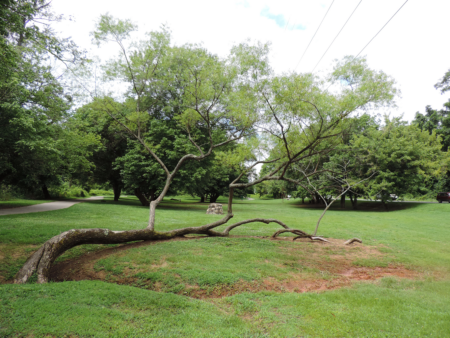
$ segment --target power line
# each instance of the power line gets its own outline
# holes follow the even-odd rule
[[[287,21],[283,32],[285,32],[288,26],[290,20],[290,16]]]
[[[363,0],[360,0],[360,1],[351,14],[338,33],[322,56],[313,69],[312,72],[314,71],[321,61],[326,54],[327,52],[333,44],[334,42],[340,34],[341,32],[344,28],[356,10],[359,6],[362,1]]]
[[[372,38],[364,47],[354,58],[354,59],[360,55],[364,50],[375,38],[384,28],[392,19],[402,8],[409,0],[406,0],[403,4],[394,14],[383,26]]]
[[[322,24],[324,20],[332,6],[335,0],[333,0],[324,16],[317,29],[309,43],[301,57],[299,61],[294,69],[295,70],[299,65],[303,58],[311,43],[316,35]]]
[[[409,0],[406,0],[402,5],[382,27],[372,38],[361,50],[355,57],[353,57],[352,61],[356,59],[364,50],[375,38],[384,28],[394,17],[403,7]],[[325,89],[328,90],[329,88],[332,84],[331,84]]]

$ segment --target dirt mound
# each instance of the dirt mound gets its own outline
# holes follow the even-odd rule
[[[117,253],[123,251],[144,246],[161,244],[162,242],[173,241],[200,240],[207,237],[186,237],[182,238],[175,238],[168,240],[164,240],[144,241],[128,244],[118,246],[88,253],[76,258],[59,262],[53,265],[50,272],[50,280],[58,282],[67,281],[94,280],[103,279],[96,276],[99,274],[94,271],[94,264],[98,260]]]
[[[180,294],[196,298],[219,298],[245,292],[271,291],[280,292],[318,292],[350,286],[353,282],[368,281],[374,281],[380,278],[388,276],[403,278],[418,278],[418,273],[407,269],[401,266],[364,266],[364,260],[377,258],[381,259],[384,255],[376,247],[355,243],[351,245],[344,245],[345,240],[335,239],[328,239],[330,243],[316,242],[312,243],[309,239],[301,239],[297,241],[306,243],[298,246],[290,246],[282,249],[287,254],[293,254],[308,251],[307,257],[301,259],[301,264],[313,271],[293,273],[287,278],[280,280],[273,278],[249,282],[243,281],[230,285],[220,285],[208,288],[202,288],[197,285],[186,285]],[[86,254],[77,258],[57,263],[52,268],[50,276],[52,281],[107,280],[107,274],[103,271],[95,271],[94,265],[100,259],[124,250],[149,245],[157,245],[164,241],[149,241],[123,245]],[[119,284],[132,285],[137,285],[140,281],[136,278],[125,275],[111,281]],[[164,291],[163,284],[148,282],[138,286],[157,291]],[[173,238],[172,241],[200,240],[206,237]],[[292,237],[283,237],[275,239],[277,241],[292,241]]]

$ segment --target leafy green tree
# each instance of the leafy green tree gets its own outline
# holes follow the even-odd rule
[[[63,125],[71,104],[71,97],[65,93],[60,81],[53,75],[50,60],[55,58],[66,62],[66,57],[71,54],[75,63],[79,60],[80,55],[72,41],[58,38],[49,26],[40,27],[36,21],[59,19],[52,14],[48,2],[37,0],[35,1],[3,1],[0,7],[1,16],[0,33],[1,62],[0,73],[0,182],[21,186],[33,193],[42,188],[43,196],[49,197],[47,185],[52,183],[57,184],[66,176],[77,170],[88,170],[88,166],[82,154],[88,152],[96,141]]]
[[[370,182],[369,193],[372,197],[380,193],[384,204],[391,193],[401,196],[405,194],[422,195],[428,192],[430,181],[443,175],[448,168],[449,158],[448,154],[441,151],[442,146],[440,137],[434,132],[430,135],[427,131],[422,131],[415,125],[408,125],[399,119],[387,120],[382,128],[369,130],[363,135],[356,135],[351,145],[353,152],[362,154],[365,158],[365,164],[367,172],[376,172],[374,177]]]
[[[203,161],[201,167],[204,169],[202,173],[193,177],[194,179],[192,183],[186,185],[186,192],[192,195],[200,197],[200,202],[206,202],[207,199],[211,203],[215,203],[220,196],[227,196],[229,192],[229,186],[240,174],[239,166],[230,166],[225,162],[223,161],[223,157],[228,155],[225,153],[218,153],[219,156],[212,156],[208,158],[208,161]],[[242,198],[253,192],[253,189],[248,188],[246,189],[237,189],[233,192],[235,196]],[[244,175],[239,180],[240,183],[249,183],[249,176]],[[233,147],[227,151],[232,152]]]
[[[424,115],[419,112],[416,113],[415,119],[413,122],[422,130],[426,130],[431,134],[435,131],[436,136],[440,136],[442,140],[442,150],[447,151],[450,146],[450,100],[443,105],[444,108],[440,110],[435,110],[428,106],[425,109],[426,111]]]
[[[150,203],[149,223],[146,229],[125,231],[113,231],[102,229],[71,230],[54,237],[29,258],[16,277],[16,283],[23,283],[37,270],[38,283],[46,282],[51,264],[61,253],[74,246],[86,243],[121,243],[139,240],[167,239],[188,234],[205,234],[211,236],[227,236],[235,227],[251,222],[278,223],[286,230],[310,238],[315,238],[299,230],[290,228],[279,220],[255,218],[231,224],[222,232],[212,230],[228,222],[233,216],[233,197],[235,189],[246,189],[264,181],[287,181],[297,185],[303,183],[287,176],[288,170],[292,164],[326,151],[324,144],[342,135],[341,122],[356,110],[390,104],[396,91],[393,80],[384,74],[370,69],[363,59],[346,58],[343,62],[337,64],[329,79],[338,86],[343,86],[335,91],[327,91],[325,81],[311,74],[291,74],[274,78],[268,63],[269,46],[261,44],[251,46],[246,43],[233,47],[228,57],[221,59],[200,47],[191,45],[169,48],[167,52],[156,53],[160,45],[146,44],[150,55],[157,55],[146,74],[139,75],[143,67],[134,67],[131,55],[140,55],[138,44],[127,47],[124,41],[133,28],[131,24],[103,16],[100,20],[94,36],[98,42],[115,41],[123,54],[116,69],[124,69],[120,78],[128,81],[130,90],[121,102],[131,99],[136,103],[133,113],[124,116],[120,111],[111,109],[106,112],[123,127],[159,165],[165,175],[164,187],[158,197]],[[229,186],[227,213],[222,219],[202,226],[183,228],[161,233],[155,229],[155,210],[185,166],[201,162],[226,145],[240,141],[250,149],[262,142],[251,140],[256,128],[266,133],[267,145],[276,149],[271,160],[253,161],[260,155],[238,150],[242,157],[235,162],[249,164]],[[161,140],[154,142],[151,137],[153,122],[152,114],[161,112],[159,101],[166,96],[164,114],[172,114],[183,130],[187,146],[179,145],[184,154],[179,153],[174,165],[166,164],[160,151]],[[274,170],[262,177],[247,183],[238,182],[259,163],[275,163]],[[144,109],[144,104],[150,104]]]
[[[104,100],[96,100],[79,108],[73,116],[71,120],[78,130],[98,136],[102,146],[95,150],[89,159],[95,166],[91,171],[87,177],[81,177],[81,180],[90,184],[110,184],[114,192],[114,200],[118,201],[124,185],[120,172],[116,167],[115,161],[126,154],[128,136],[113,118],[104,113],[103,109],[104,105],[117,105],[116,109],[125,109],[123,105],[109,98]]]
[[[428,106],[425,109],[426,111],[424,115],[417,111],[414,122],[421,130],[427,130],[431,135],[434,131],[437,136],[441,136],[443,146],[441,150],[447,152],[450,146],[450,100],[443,105],[443,109],[439,110],[435,110]],[[450,170],[448,170],[446,174],[439,179],[435,179],[434,186],[433,184],[434,190],[441,191],[446,191],[450,190]],[[450,90],[450,69],[435,86],[436,89],[440,89],[442,94]]]
[[[132,191],[140,200],[142,205],[148,206],[160,195],[166,184],[166,175],[163,169],[157,161],[144,149],[137,142],[129,142],[126,153],[115,161],[116,168],[120,170],[126,191]],[[175,166],[180,158],[185,154],[197,150],[189,141],[187,133],[180,129],[176,120],[164,119],[166,120],[154,119],[148,120],[148,132],[142,134],[142,138],[149,144],[159,144],[155,152],[159,159],[164,162],[166,166]],[[195,185],[195,182],[204,178],[210,159],[205,160],[200,163],[188,162],[179,170],[179,174],[174,178],[168,193],[175,194],[181,191],[188,191],[191,187]]]

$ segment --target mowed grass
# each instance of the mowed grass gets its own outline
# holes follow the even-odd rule
[[[0,209],[5,209],[21,207],[28,206],[45,203],[52,202],[54,201],[52,200],[37,200],[17,199],[13,199],[15,200],[4,201],[0,201]]]
[[[287,280],[295,274],[308,277],[335,278],[322,275],[326,269],[312,261],[316,244],[242,237],[226,238],[210,238],[166,242],[120,251],[96,261],[92,270],[105,274],[113,283],[132,282],[135,287],[95,281],[52,283],[45,285],[0,285],[0,336],[64,336],[148,336],[152,337],[175,336],[216,337],[355,336],[426,336],[441,337],[450,336],[450,204],[394,204],[391,212],[385,212],[379,204],[366,202],[356,211],[336,208],[329,211],[322,222],[319,233],[327,237],[345,239],[358,236],[368,245],[377,246],[384,256],[368,257],[353,262],[355,266],[404,265],[421,273],[416,280],[384,278],[374,283],[355,284],[351,287],[318,293],[271,292],[244,292],[221,298],[191,299],[189,286],[196,285],[205,294],[232,285],[255,285],[267,279]],[[125,198],[120,201],[88,201],[64,210],[32,214],[0,216],[0,275],[3,280],[11,279],[29,254],[47,239],[71,228],[107,228],[115,230],[125,230],[146,227],[149,209],[141,207],[134,198]],[[252,201],[235,201],[233,222],[255,217],[278,218],[292,227],[312,232],[322,209],[301,206],[298,201],[256,200]],[[181,202],[166,200],[157,211],[157,228],[163,230],[206,224],[221,217],[205,214],[207,206],[185,197]],[[252,223],[236,228],[231,234],[243,236],[269,236],[280,227],[275,224]],[[90,245],[72,249],[60,259],[74,258],[87,251],[99,250],[104,247]],[[336,255],[346,256],[345,252],[320,250],[321,263]]]

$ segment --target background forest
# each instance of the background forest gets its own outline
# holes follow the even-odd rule
[[[144,206],[161,194],[166,182],[164,168],[145,150],[145,144],[155,146],[155,153],[169,169],[175,167],[181,156],[198,151],[207,141],[204,126],[189,110],[193,103],[187,96],[195,81],[210,82],[196,98],[206,103],[217,99],[216,110],[224,109],[234,114],[229,120],[216,116],[211,135],[217,144],[228,139],[249,111],[259,112],[258,123],[254,123],[242,134],[200,161],[189,161],[183,164],[170,185],[169,195],[189,194],[204,202],[215,202],[219,196],[227,196],[229,184],[238,177],[241,184],[266,176],[276,164],[264,163],[258,174],[255,167],[247,171],[250,161],[275,159],[280,153],[280,130],[274,131],[270,121],[263,115],[270,111],[268,101],[273,100],[283,115],[296,110],[291,106],[282,106],[294,92],[289,87],[288,82],[309,86],[307,82],[316,82],[317,88],[341,85],[363,90],[363,68],[367,66],[363,58],[348,58],[336,63],[333,79],[320,79],[311,74],[296,74],[274,75],[268,63],[267,55],[270,45],[243,43],[235,47],[227,60],[221,60],[203,47],[195,45],[173,46],[168,27],[149,33],[146,41],[134,41],[129,37],[136,28],[129,20],[121,21],[105,14],[100,18],[92,35],[94,43],[99,45],[109,43],[117,45],[117,56],[109,60],[100,61],[80,50],[72,40],[57,35],[52,29],[52,22],[65,19],[52,12],[50,4],[43,1],[2,1],[0,28],[0,199],[7,199],[22,196],[47,199],[113,193],[116,201],[123,193],[136,195]],[[389,200],[392,194],[407,199],[427,199],[435,197],[436,191],[450,191],[450,178],[448,150],[450,142],[450,99],[441,110],[427,106],[410,124],[399,117],[380,116],[372,113],[379,103],[392,105],[398,92],[392,79],[384,78],[385,92],[379,91],[372,105],[362,106],[355,102],[359,98],[348,96],[349,104],[353,106],[339,132],[340,136],[328,144],[322,143],[328,150],[314,158],[289,168],[291,178],[302,177],[309,165],[325,174],[315,175],[305,186],[277,180],[265,180],[259,185],[234,190],[235,196],[244,197],[251,194],[272,198],[297,197],[319,204],[327,196],[338,196],[342,191],[342,182],[371,177],[345,194],[355,203],[361,197]],[[449,89],[450,71],[435,85],[444,95]],[[258,103],[268,91],[274,96],[262,105]],[[216,89],[220,84],[228,91],[207,92]],[[330,100],[324,90],[320,100]],[[287,119],[277,126],[288,128]],[[190,72],[197,72],[193,78]]]

